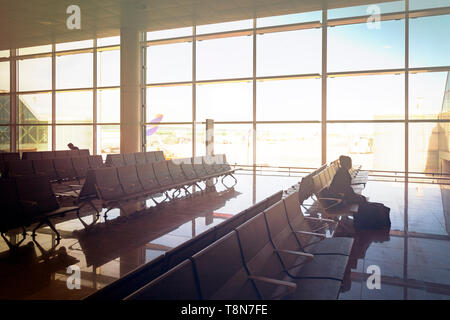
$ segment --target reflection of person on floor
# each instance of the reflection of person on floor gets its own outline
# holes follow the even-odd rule
[[[329,193],[335,195],[342,195],[343,199],[346,204],[361,204],[367,202],[365,197],[356,193],[351,186],[352,179],[349,171],[352,166],[352,160],[350,157],[341,155],[339,158],[340,166],[335,175],[329,187]]]
[[[70,143],[67,145],[70,150],[78,150],[80,149],[76,146],[72,144],[74,143]]]

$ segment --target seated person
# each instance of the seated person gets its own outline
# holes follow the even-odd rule
[[[329,187],[328,192],[331,195],[335,195],[344,200],[345,204],[360,204],[368,202],[365,197],[354,192],[353,188],[351,187],[351,183],[352,179],[349,171],[352,167],[352,160],[350,157],[341,155],[339,158],[340,166],[335,175]]]
[[[70,150],[78,150],[80,149],[72,144],[74,143],[70,143],[66,146],[68,146]]]

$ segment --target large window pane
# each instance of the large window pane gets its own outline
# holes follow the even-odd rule
[[[77,88],[88,88],[93,86],[93,53],[81,53],[83,54],[65,55],[56,57],[56,89]]]
[[[120,153],[120,125],[103,125],[101,126],[97,126],[97,154],[101,154],[103,157],[107,154]]]
[[[47,90],[51,90],[52,86],[52,57],[46,57],[42,58],[32,59],[18,60],[19,79],[18,77],[19,85],[19,91],[28,91]]]
[[[272,33],[257,35],[257,76],[283,75],[290,74],[298,74],[321,73],[321,29],[309,29],[307,30],[299,30],[293,31]]]
[[[120,36],[112,36],[114,37],[98,38],[97,41],[97,47],[115,45],[119,45],[120,43]]]
[[[40,93],[38,94],[33,94],[19,95],[17,100],[18,112],[17,116],[18,120],[18,123],[25,124],[42,124],[46,123],[50,124],[52,121],[52,93]]]
[[[404,43],[405,25],[404,20],[397,20],[393,21],[380,21],[379,28],[375,28],[366,23],[334,27],[328,27],[328,71],[333,72],[357,70],[389,69],[404,68]]]
[[[327,124],[327,162],[335,160],[341,155],[348,155],[353,159],[353,163],[362,165],[363,169],[404,171],[404,164],[405,160],[404,155],[404,124],[390,123],[365,123],[356,124]]]
[[[10,127],[8,126],[0,126],[0,151],[9,152],[10,150]]]
[[[449,7],[450,5],[450,0],[408,0],[410,1],[409,6],[410,10],[417,10],[433,8],[444,7]]]
[[[71,91],[67,92],[56,92],[56,123],[87,123],[92,122],[93,114],[93,95],[92,91]]]
[[[10,50],[0,50],[0,58],[6,58],[10,56]]]
[[[315,21],[322,21],[322,11],[315,11],[313,12],[309,12],[292,14],[275,16],[261,18],[257,18],[256,21],[257,28],[272,26],[280,25],[284,25],[308,22]]]
[[[109,50],[105,51],[101,51],[97,53],[97,87],[108,86],[120,86],[120,50]]]
[[[443,15],[441,16],[424,17],[422,18],[410,19],[410,67],[450,66],[450,41],[448,42],[450,26],[450,15]]]
[[[3,92],[9,92],[10,90],[10,62],[8,61],[3,61],[5,62],[0,62],[0,93]]]
[[[10,123],[10,96],[8,95],[0,95],[0,124],[6,124]]]
[[[340,8],[328,10],[327,14],[329,19],[337,19],[350,17],[365,16],[369,15],[389,13],[398,12],[403,12],[405,9],[405,1],[393,1],[395,2],[379,3],[373,4]]]
[[[93,154],[93,150],[92,146],[93,142],[93,127],[85,125],[77,126],[72,126],[64,125],[62,126],[56,126],[56,150],[64,150],[68,149],[67,144],[71,142],[73,144],[81,149],[89,149],[91,154]]]
[[[41,126],[33,125],[28,125],[24,126],[18,126],[18,147],[20,152],[29,151],[45,151],[52,150],[52,130],[51,126],[39,125]]]
[[[106,89],[102,90],[97,90],[97,122],[102,123],[120,123],[120,89]]]
[[[170,38],[174,38],[179,37],[188,36],[192,35],[193,28],[191,27],[184,27],[186,28],[181,28],[171,29],[156,31],[147,32],[147,40],[153,40]]]
[[[449,153],[450,139],[449,126],[445,123],[409,123],[409,170],[416,172],[439,172],[441,167],[447,159],[444,156]]]
[[[219,23],[204,25],[200,25],[196,26],[196,34],[205,34],[212,33],[229,31],[236,30],[249,29],[253,27],[253,21],[254,20],[251,19],[247,20],[233,21],[231,22]]]
[[[218,39],[198,41],[197,44],[197,79],[199,80],[232,78],[251,77],[253,72],[252,61],[252,56],[253,52],[252,45],[252,36],[242,36],[240,37],[234,37]]]
[[[448,74],[447,72],[440,72],[436,73],[427,73],[411,74],[409,77],[409,114],[411,119],[437,119],[440,113],[443,109],[444,98],[446,89],[446,85]]]
[[[184,85],[182,86],[175,86],[153,87],[147,88],[147,92],[146,96],[147,100],[147,117],[146,122],[158,121],[167,122],[188,122],[192,121],[192,85]]]
[[[19,48],[18,51],[18,55],[26,55],[43,53],[47,53],[52,51],[52,45],[44,45],[42,46],[38,46],[23,48]]]
[[[81,41],[69,42],[56,44],[56,51],[72,50],[79,49],[88,48],[93,47],[93,40],[83,40]]]
[[[370,120],[393,119],[404,119],[405,115],[404,102],[404,75],[372,75],[368,76],[342,77],[328,78],[327,99],[327,116],[329,120]]]
[[[197,121],[205,121],[205,119],[212,119],[216,121],[252,121],[252,82],[238,82],[236,83],[197,84]]]
[[[166,159],[190,157],[192,156],[192,125],[162,125],[156,124],[146,126],[147,146],[147,151],[163,150]]]
[[[192,80],[192,43],[186,42],[181,43],[160,45],[154,45],[147,47],[147,83],[160,83],[171,82],[188,81]]]
[[[305,167],[314,168],[320,166],[321,162],[321,124],[258,124],[256,142],[257,148],[256,161],[258,165],[282,166]]]
[[[301,79],[297,80],[257,81],[257,120],[263,121],[310,120],[320,120],[321,116],[321,79]]]
[[[253,165],[253,141],[252,124],[214,124],[214,154],[226,154],[227,161],[231,164]],[[206,138],[206,130],[205,125],[197,125],[196,130],[196,156],[202,156],[206,154],[206,146],[205,142]]]

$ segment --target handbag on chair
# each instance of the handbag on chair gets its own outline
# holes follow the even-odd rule
[[[386,228],[391,226],[390,215],[390,209],[381,203],[367,202],[359,205],[358,212],[354,214],[354,218],[353,222],[356,229],[381,229]]]

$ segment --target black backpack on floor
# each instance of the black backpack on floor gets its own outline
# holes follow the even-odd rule
[[[368,202],[359,205],[358,212],[354,214],[354,218],[353,222],[356,229],[379,229],[386,228],[391,226],[390,215],[390,208],[386,207],[381,203]]]

